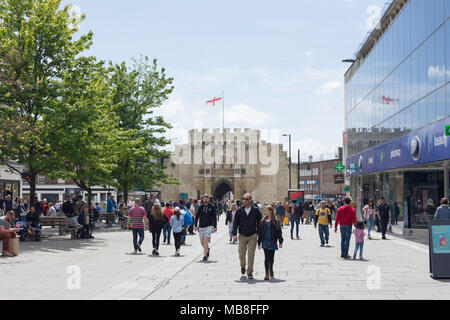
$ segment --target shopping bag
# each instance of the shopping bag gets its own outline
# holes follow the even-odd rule
[[[9,253],[10,253],[15,256],[19,255],[19,240],[18,238],[14,238],[9,240]]]

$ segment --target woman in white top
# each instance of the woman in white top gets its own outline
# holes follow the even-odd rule
[[[363,216],[367,224],[368,228],[368,239],[370,240],[372,239],[370,234],[371,230],[371,227],[374,221],[374,216],[377,215],[378,215],[379,220],[380,219],[379,215],[374,204],[374,202],[371,198],[368,203],[363,209]]]
[[[234,202],[231,206],[230,211],[228,212],[227,213],[226,221],[226,225],[228,225],[229,232],[230,242],[232,242],[233,237],[232,233],[235,214],[237,210],[237,206]],[[235,243],[233,240],[233,244]]]

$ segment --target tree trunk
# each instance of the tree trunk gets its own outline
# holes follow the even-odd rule
[[[36,204],[35,198],[36,196],[36,178],[37,174],[31,174],[30,172],[30,180],[27,182],[29,182],[30,190],[30,204],[28,209],[35,206]]]
[[[92,190],[89,186],[89,188],[87,188],[88,196],[88,206],[90,207],[92,203]]]

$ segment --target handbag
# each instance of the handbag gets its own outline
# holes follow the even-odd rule
[[[15,256],[18,256],[19,254],[19,238],[9,239],[9,253],[10,253]]]

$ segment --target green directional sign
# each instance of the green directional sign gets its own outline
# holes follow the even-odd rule
[[[450,125],[446,125],[445,130],[445,136],[450,136]]]
[[[351,187],[349,186],[347,186],[344,188],[344,192],[350,192],[351,191]]]
[[[338,173],[341,173],[345,168],[345,166],[340,162],[336,164],[334,168],[335,168]]]

